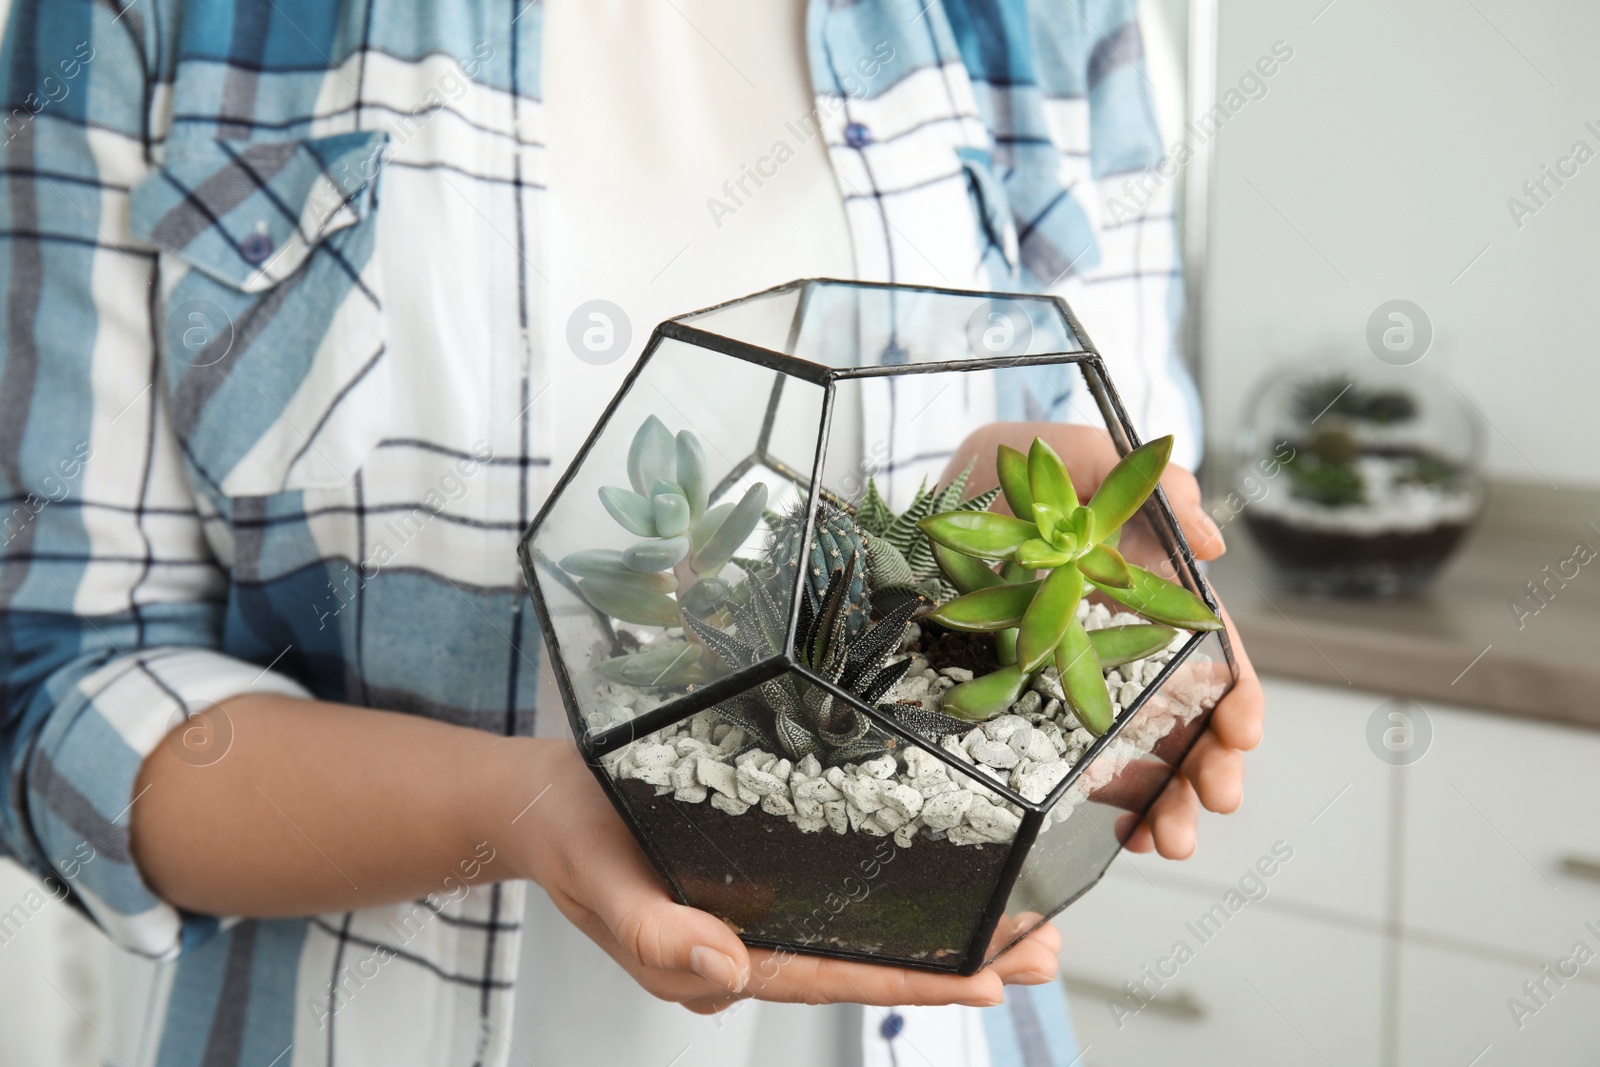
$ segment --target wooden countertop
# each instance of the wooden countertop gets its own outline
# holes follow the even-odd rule
[[[1332,600],[1292,595],[1276,585],[1240,514],[1224,527],[1228,553],[1210,567],[1209,577],[1234,619],[1259,673],[1356,688],[1427,703],[1431,700],[1600,728],[1600,555],[1600,492],[1500,482],[1490,486],[1484,520],[1431,586],[1422,593],[1390,600]],[[1545,604],[1533,598],[1528,583],[1544,584]]]

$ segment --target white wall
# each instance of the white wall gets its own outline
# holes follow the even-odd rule
[[[1600,32],[1600,5],[1591,0],[1403,0],[1266,0],[1227,0],[1221,8],[1219,85],[1230,85],[1281,38],[1295,55],[1268,83],[1268,93],[1227,121],[1215,139],[1205,385],[1213,449],[1229,444],[1248,391],[1264,369],[1286,359],[1336,351],[1365,354],[1365,322],[1380,302],[1403,297],[1424,307],[1437,329],[1433,348],[1419,366],[1444,376],[1477,402],[1489,419],[1489,467],[1496,476],[1568,486],[1600,483],[1593,412],[1600,385],[1596,338],[1600,321],[1600,157],[1588,163],[1518,230],[1505,202],[1581,139],[1599,153],[1600,107],[1600,71],[1592,57]]]

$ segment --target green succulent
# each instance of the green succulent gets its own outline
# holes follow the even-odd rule
[[[580,592],[596,610],[621,621],[665,628],[681,625],[686,613],[708,614],[734,594],[731,585],[718,576],[761,520],[769,495],[764,483],[753,484],[738,501],[708,506],[710,483],[704,452],[698,437],[687,429],[675,435],[653,414],[637,429],[627,456],[628,489],[607,485],[598,490],[601,503],[616,522],[639,540],[624,550],[588,549],[565,556],[559,566],[576,579]],[[658,645],[647,652],[607,660],[596,667],[602,676],[636,685],[675,686],[704,680],[697,646],[684,642]]]
[[[1367,389],[1344,377],[1331,375],[1304,382],[1295,388],[1292,400],[1293,413],[1305,424],[1314,423],[1326,415],[1384,425],[1398,424],[1414,419],[1419,411],[1413,395],[1400,390]]]
[[[986,510],[999,495],[999,488],[967,498],[962,496],[971,471],[971,464],[946,487],[929,489],[925,480],[906,510],[897,516],[880,494],[875,479],[870,480],[865,494],[856,511],[856,521],[863,534],[871,564],[871,586],[875,595],[896,600],[921,596],[944,600],[955,595],[957,591],[944,580],[932,552],[932,544],[917,523],[935,513]]]
[[[1425,485],[1446,489],[1454,489],[1460,486],[1466,470],[1462,465],[1430,451],[1419,449],[1411,453],[1412,468],[1398,480],[1405,484]]]
[[[1418,408],[1415,400],[1410,394],[1396,390],[1390,391],[1373,391],[1364,395],[1360,418],[1383,425],[1397,424],[1410,421],[1417,416]]]
[[[1176,630],[1218,630],[1223,623],[1199,597],[1183,587],[1126,561],[1116,549],[1122,526],[1137,513],[1160,481],[1174,441],[1169,435],[1132,450],[1109,472],[1087,504],[1080,504],[1065,464],[1044,440],[1035,438],[1028,454],[1002,445],[997,452],[998,479],[1013,516],[963,510],[923,518],[918,524],[933,543],[933,553],[945,577],[962,594],[938,606],[928,617],[948,629],[996,633],[1001,669],[952,688],[944,697],[943,712],[968,721],[982,721],[1004,711],[1019,697],[1034,675],[1054,660],[1069,705],[1080,723],[1098,737],[1112,726],[1112,706],[1102,669],[1152,654],[1169,644]],[[1077,609],[1088,585],[1133,610],[1151,623],[1087,631],[1077,619]],[[1005,564],[997,574],[990,560]]]
[[[1302,424],[1309,425],[1317,421],[1326,413],[1344,414],[1339,409],[1349,394],[1358,388],[1349,378],[1331,375],[1300,382],[1294,388],[1290,400],[1293,413]]]
[[[1349,506],[1361,503],[1365,498],[1365,481],[1359,470],[1352,462],[1323,459],[1312,454],[1299,453],[1283,464],[1291,477],[1290,493],[1298,498],[1333,507]]]
[[[795,639],[795,655],[812,671],[900,723],[934,738],[971,728],[969,723],[914,705],[883,702],[884,697],[910,668],[910,658],[888,663],[901,646],[907,626],[920,601],[907,600],[869,626],[851,635],[847,621],[853,609],[868,617],[871,609],[855,582],[856,556],[834,569],[820,598],[809,584],[804,584]],[[716,706],[717,713],[745,731],[750,743],[798,759],[815,754],[824,765],[835,765],[879,755],[888,747],[881,732],[874,735],[872,720],[828,690],[792,673],[786,673]],[[732,671],[769,659],[783,647],[789,617],[784,594],[791,587],[777,571],[751,578],[747,602],[729,606],[730,627],[717,627],[693,615],[684,616],[692,631]]]

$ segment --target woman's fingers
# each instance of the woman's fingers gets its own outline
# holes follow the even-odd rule
[[[596,942],[617,960],[641,986],[659,998],[678,1002],[699,1014],[712,1014],[743,998],[811,1004],[853,1002],[883,1006],[958,1003],[981,1007],[1001,1002],[1004,984],[1041,984],[1055,980],[1060,944],[1060,933],[1049,923],[1042,925],[983,972],[967,978],[821,958],[780,951],[752,950],[749,979],[739,995],[717,989],[695,975],[642,967],[599,923],[596,931],[575,919]]]
[[[1162,480],[1162,487],[1194,555],[1201,560],[1210,560],[1220,557],[1227,549],[1220,530],[1205,510],[1198,484],[1192,473],[1182,467],[1169,466]]]
[[[1224,606],[1222,613],[1238,670],[1238,679],[1233,688],[1214,710],[1209,729],[1224,746],[1248,752],[1260,743],[1264,725],[1265,698],[1263,689],[1245,647]]]
[[[556,766],[560,789],[552,791],[533,873],[565,915],[632,970],[636,968],[698,976],[708,985],[696,994],[739,993],[748,979],[749,953],[737,936],[722,922],[706,912],[675,903],[574,750]]]
[[[1047,922],[1038,926],[1021,942],[994,961],[989,967],[1006,984],[1039,984],[1041,975],[1046,980],[1054,980],[1058,968],[1061,945],[1060,931]]]
[[[1219,742],[1215,734],[1208,733],[1200,738],[1185,761],[1184,772],[1193,785],[1201,803],[1207,810],[1221,814],[1231,813],[1239,808],[1243,795],[1244,765],[1243,753]]]
[[[1122,843],[1125,851],[1142,854],[1151,852],[1154,847],[1154,839],[1148,822],[1141,822],[1129,837]]]
[[[1003,1000],[1003,982],[992,970],[964,978],[795,954],[769,953],[767,959],[756,959],[750,991],[761,1000],[815,1004],[850,1002],[881,1006],[958,1003],[982,1007],[996,1005]]]
[[[1236,810],[1243,798],[1244,764],[1243,752],[1255,747],[1261,739],[1265,700],[1259,681],[1229,619],[1228,623],[1239,671],[1239,680],[1213,713],[1207,732],[1198,740],[1184,762],[1182,773],[1174,777],[1155,804],[1144,822],[1123,845],[1131,852],[1147,852],[1154,849],[1167,859],[1184,859],[1194,851],[1199,807],[1223,814]]]
[[[1193,786],[1183,774],[1174,777],[1152,807],[1146,822],[1151,830],[1156,851],[1165,858],[1177,860],[1186,859],[1195,851],[1199,803]]]
[[[986,1008],[1002,1002],[1006,983],[1031,984],[1053,980],[1058,966],[1059,933],[1046,923],[977,975],[962,977],[789,953],[753,951],[749,993],[763,1000],[814,1003],[854,1002],[882,1006],[898,1006],[957,1003]]]
[[[618,942],[604,922],[597,916],[572,900],[559,898],[552,892],[552,898],[565,917],[608,955],[648,992],[661,999],[675,1002],[735,1000],[748,995],[748,981],[745,990],[736,995],[719,984],[715,984],[688,970],[660,970],[644,966],[635,954]]]
[[[599,916],[579,906],[561,910],[654,996],[680,1002],[696,1012],[712,1013],[745,996],[776,1001],[811,1003],[859,1002],[882,1006],[957,1003],[983,1007],[1001,1002],[1004,984],[1037,984],[1054,980],[1061,941],[1055,926],[1045,922],[978,975],[961,977],[767,950],[750,950],[742,984],[737,993],[717,980],[715,972],[705,975],[691,968],[656,967],[641,961],[650,954],[619,938]],[[722,924],[704,913],[673,904],[675,909]],[[684,915],[663,913],[666,921],[681,921]]]
[[[1214,713],[1210,729],[1224,746],[1244,751],[1251,751],[1259,745],[1263,734],[1264,696],[1259,680],[1254,674],[1242,672],[1235,687],[1218,705]]]
[[[735,997],[709,997],[685,1000],[681,1002],[683,1007],[696,1014],[703,1015],[715,1015],[736,1003],[743,998]]]
[[[1123,844],[1125,851],[1146,854],[1154,849],[1164,858],[1178,860],[1186,859],[1193,854],[1195,847],[1199,805],[1194,789],[1183,774],[1174,777],[1153,805],[1144,822],[1139,825]]]
[[[588,862],[573,893],[605,926],[607,931],[627,956],[648,970],[690,972],[722,991],[739,994],[748,982],[750,966],[749,952],[736,935],[720,920],[706,912],[675,903],[629,839],[635,862],[608,855],[609,863]]]
[[[1058,954],[1061,947],[1061,933],[1053,924],[1042,922],[1043,916],[1036,912],[1024,912],[1016,915],[1003,917],[999,926],[1005,932],[1003,937],[999,936],[999,930],[993,945],[1008,943],[1020,930],[1030,930],[1030,936],[1037,938],[1039,943],[1052,954]]]
[[[985,1007],[1002,1001],[1005,982],[1032,983],[1054,980],[1061,937],[1052,925],[1043,924],[980,974],[964,977],[746,948],[722,921],[707,913],[675,903],[574,754],[570,776],[563,775],[561,798],[546,825],[554,829],[535,866],[541,883],[563,914],[623,967],[646,991],[700,1013],[713,1013],[744,997],[811,1003],[855,1001],[885,1006],[958,1003]],[[1038,921],[1038,915],[1015,916],[1016,930]]]

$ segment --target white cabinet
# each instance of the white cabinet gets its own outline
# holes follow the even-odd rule
[[[1233,816],[1202,815],[1197,856],[1179,864],[1152,855],[1119,857],[1105,880],[1057,920],[1064,933],[1063,968],[1087,1067],[1154,1064],[1356,1064],[1389,1067],[1474,1067],[1595,1064],[1600,1053],[1600,733],[1428,703],[1432,736],[1423,758],[1406,767],[1391,767],[1368,747],[1368,722],[1388,696],[1268,679],[1268,729],[1261,749],[1247,758],[1245,805]],[[1278,841],[1293,847],[1294,856],[1265,881],[1266,896],[1244,906],[1202,944],[1194,926]],[[1149,972],[1172,958],[1177,941],[1187,941],[1194,954],[1157,988]],[[1123,983],[1144,979],[1151,1003],[1132,1015]],[[1560,963],[1581,940],[1596,956],[1583,967]],[[1540,971],[1546,965],[1577,973],[1559,985]],[[1529,997],[1522,983],[1543,980],[1542,1003]],[[1515,1020],[1508,1000],[1516,997],[1532,1011]]]
[[[1063,969],[1085,1066],[1124,1067],[1182,1063],[1195,1067],[1238,1067],[1245,1064],[1318,1067],[1377,1063],[1380,1043],[1379,992],[1383,947],[1382,937],[1285,916],[1258,903],[1247,903],[1227,918],[1222,895],[1151,888],[1140,880],[1108,879],[1060,919],[1064,937]],[[1123,991],[1129,981],[1142,984],[1148,1007]]]
[[[1401,948],[1401,1010],[1398,1015],[1399,1062],[1407,1067],[1515,1067],[1538,1064],[1550,1067],[1576,1067],[1600,1062],[1600,981],[1592,977],[1559,985],[1547,981],[1543,1005],[1535,1005],[1522,988],[1524,982],[1540,980],[1539,967],[1517,965],[1407,944]],[[1507,1002],[1516,997],[1535,1013],[1513,1013]],[[1578,972],[1584,974],[1600,966],[1599,960]],[[1600,950],[1600,939],[1589,936],[1590,946]]]
[[[1422,760],[1406,769],[1402,922],[1410,927],[1468,941],[1545,955],[1569,948],[1576,938],[1587,935],[1600,950],[1600,939],[1583,931],[1584,922],[1600,923],[1600,808],[1600,733],[1476,713],[1446,712],[1434,715],[1433,745]]]
[[[1196,880],[1216,884],[1233,883],[1274,841],[1288,841],[1296,857],[1274,880],[1272,892],[1282,899],[1379,922],[1385,907],[1386,814],[1390,806],[1391,768],[1375,758],[1365,742],[1367,720],[1384,697],[1268,678],[1265,682],[1268,712],[1262,747],[1248,755],[1242,808],[1229,816],[1202,813],[1195,856],[1179,864],[1153,854],[1128,858],[1156,884],[1182,884]]]

